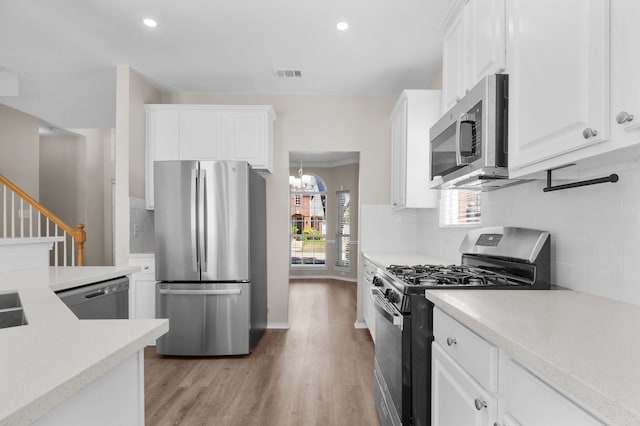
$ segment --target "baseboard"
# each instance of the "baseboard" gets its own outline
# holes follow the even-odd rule
[[[368,327],[366,323],[361,321],[356,321],[354,324],[354,328],[359,329],[367,329]]]
[[[316,279],[327,279],[343,281],[356,283],[357,279],[354,278],[344,277],[325,275],[306,275],[302,276],[289,276],[289,279],[293,280]]]
[[[290,324],[287,322],[267,322],[267,324],[266,328],[269,329],[290,329]]]

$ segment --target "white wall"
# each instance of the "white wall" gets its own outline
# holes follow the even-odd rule
[[[268,279],[268,321],[271,325],[288,323],[288,291],[289,253],[288,230],[289,222],[288,201],[289,151],[360,151],[360,203],[381,204],[389,202],[389,128],[388,117],[398,96],[263,95],[233,95],[193,93],[163,94],[162,103],[225,104],[272,104],[278,116],[275,126],[274,147],[274,173],[267,178],[267,205]]]
[[[534,181],[482,194],[482,226],[517,226],[534,228],[549,231],[552,237],[551,258],[552,283],[560,286],[640,305],[640,281],[637,277],[637,266],[640,259],[640,167],[617,171],[620,181],[614,185],[610,183],[547,193],[541,192],[547,181]],[[420,250],[433,255],[444,252],[451,256],[456,253],[465,231],[438,228],[437,210],[425,210],[420,213]]]
[[[0,103],[0,173],[22,189],[35,199],[39,200],[39,119],[4,105]]]
[[[159,103],[161,95],[159,91],[128,66],[118,66],[117,71],[116,108],[116,154],[115,171],[116,187],[115,204],[116,208],[115,221],[116,230],[115,235],[115,257],[114,261],[116,265],[128,265],[129,249],[129,229],[130,225],[129,196],[144,197],[144,155],[146,134],[144,104],[149,103]]]

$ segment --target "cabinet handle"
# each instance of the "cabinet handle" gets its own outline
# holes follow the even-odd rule
[[[446,342],[448,346],[452,346],[457,344],[457,340],[456,339],[451,337],[447,337]]]
[[[589,128],[585,128],[583,132],[583,137],[586,139],[597,136],[598,133],[597,130],[596,130]]]
[[[479,411],[483,410],[481,409],[487,407],[487,403],[484,401],[480,399],[476,398],[474,401],[475,408]]]
[[[624,123],[632,121],[634,119],[634,115],[630,114],[625,111],[622,111],[616,115],[616,120],[618,124],[624,124]]]
[[[145,270],[149,270],[149,266],[144,266],[143,270],[144,269]]]

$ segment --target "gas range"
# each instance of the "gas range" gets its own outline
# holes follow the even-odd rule
[[[507,289],[522,290],[527,289],[544,290],[550,288],[550,236],[548,232],[521,228],[494,227],[477,229],[468,232],[460,248],[462,256],[460,265],[391,265],[377,270],[373,280],[372,298],[374,306],[375,332],[374,394],[382,426],[399,425],[427,426],[431,424],[431,343],[433,339],[433,304],[424,297],[425,290],[434,289],[459,290],[494,290]]]
[[[383,296],[402,313],[410,312],[408,297],[412,295],[424,295],[424,290],[433,289],[549,289],[550,283],[550,247],[549,236],[547,232],[518,228],[482,228],[468,233],[460,248],[462,254],[461,265],[390,265],[385,268],[379,268],[373,283]]]

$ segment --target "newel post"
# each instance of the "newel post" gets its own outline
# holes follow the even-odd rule
[[[84,224],[77,224],[77,230],[75,233],[75,238],[78,245],[78,260],[77,262],[78,266],[84,266],[84,244],[86,241],[86,233],[84,230]]]

